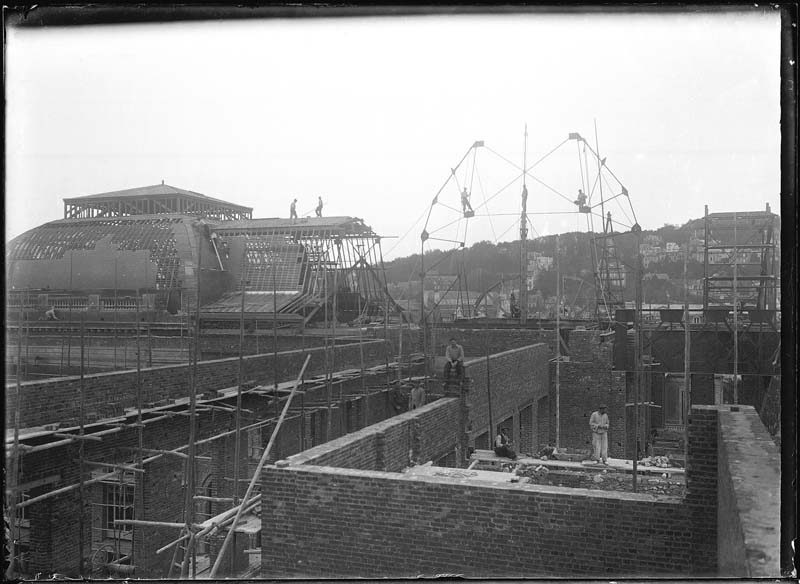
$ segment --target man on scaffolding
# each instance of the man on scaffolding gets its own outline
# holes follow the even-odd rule
[[[469,200],[470,196],[465,186],[461,194],[461,198],[462,210],[465,217],[470,217],[474,216],[474,211],[471,205]]]
[[[579,212],[584,213],[590,213],[590,208],[586,204],[586,196],[582,190],[583,189],[579,189],[577,199],[573,202],[579,207]]]

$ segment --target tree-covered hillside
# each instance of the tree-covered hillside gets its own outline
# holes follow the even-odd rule
[[[478,242],[468,247],[451,251],[433,250],[425,254],[426,290],[434,287],[432,275],[449,276],[464,274],[469,290],[483,292],[501,280],[510,280],[520,274],[520,240],[494,244],[488,241]],[[643,288],[646,302],[682,301],[683,297],[683,252],[666,253],[667,243],[674,243],[682,249],[696,234],[702,236],[702,220],[693,220],[683,226],[665,225],[658,230],[642,232],[642,242],[650,248],[651,256],[645,260]],[[586,233],[574,232],[559,235],[559,270],[567,280],[594,283],[592,236]],[[404,290],[409,282],[420,281],[420,253],[387,262],[385,266],[388,282]],[[630,234],[619,234],[614,240],[623,269],[630,274],[636,263],[636,238]],[[541,294],[544,299],[556,294],[556,273],[554,262],[552,266],[538,269],[532,292]],[[528,256],[537,251],[546,258],[555,258],[556,236],[546,236],[529,240],[527,244]],[[695,281],[703,275],[702,257],[695,252],[688,263],[688,276],[690,281]],[[628,277],[628,286],[634,280]]]

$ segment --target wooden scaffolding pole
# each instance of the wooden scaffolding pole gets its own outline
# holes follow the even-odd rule
[[[256,484],[259,480],[260,474],[269,457],[271,449],[276,439],[278,432],[287,412],[297,389],[302,380],[311,357],[309,354],[306,359],[288,397],[268,444],[264,451],[251,479],[243,499],[244,501],[248,501]],[[228,530],[228,532],[209,575],[211,579],[215,578],[220,566],[225,553],[229,545],[236,527],[244,510],[244,505],[240,505],[233,521]]]
[[[80,440],[78,440],[79,452],[79,516],[78,524],[79,528],[78,539],[78,573],[83,576],[84,564],[84,555],[85,503],[84,456],[85,408],[84,365],[85,340],[84,339],[84,319],[85,313],[81,312],[80,337],[81,344],[79,398],[79,434]]]

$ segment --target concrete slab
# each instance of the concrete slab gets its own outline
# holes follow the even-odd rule
[[[493,471],[463,469],[423,465],[408,468],[403,472],[407,475],[411,476],[442,477],[457,480],[479,481],[498,484],[499,483],[521,483],[528,482],[527,477],[517,477],[514,473]]]
[[[515,462],[527,465],[541,465],[549,469],[558,469],[592,471],[600,472],[604,470],[633,473],[633,465],[631,460],[609,458],[607,465],[596,463],[592,461],[578,461],[545,460],[532,457],[518,457],[516,461],[498,456],[491,450],[477,450],[471,455],[471,460],[492,463],[510,463]],[[641,465],[637,465],[637,472],[645,474],[685,474],[685,469],[674,467],[666,468]]]

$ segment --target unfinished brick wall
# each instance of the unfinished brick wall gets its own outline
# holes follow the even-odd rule
[[[79,413],[80,378],[71,377],[21,383],[20,427],[32,427],[52,423],[62,423],[72,420],[76,426]],[[98,418],[124,414],[124,408],[135,407],[137,371],[125,371],[87,375],[84,379],[84,394],[87,416]],[[141,376],[143,403],[187,397],[191,382],[191,367],[186,364],[142,369]],[[197,393],[235,386],[238,382],[239,358],[220,359],[198,363]],[[322,374],[326,369],[321,347],[304,351],[294,351],[278,354],[278,381],[295,379],[307,354],[312,355],[307,371],[307,376]],[[273,354],[246,356],[243,360],[244,379],[264,383],[273,382]],[[371,366],[385,362],[385,341],[370,341],[363,344],[365,364]],[[360,347],[352,344],[336,347],[335,362],[341,365],[360,363]],[[6,423],[13,426],[16,407],[15,386],[11,385],[6,390]]]
[[[694,576],[716,575],[718,564],[717,540],[718,456],[718,412],[714,406],[692,406],[689,418],[687,460],[687,481],[685,503],[690,514],[692,539],[691,546],[691,560]]]
[[[383,327],[370,327],[362,333],[364,339],[373,338],[384,339],[389,341],[391,347],[390,353],[393,361],[397,355],[401,354],[406,356],[412,353],[418,353],[422,351],[421,338],[421,332],[419,328],[410,329],[408,325],[404,325],[401,327],[393,327],[384,329]]]
[[[717,548],[720,577],[780,578],[780,524],[780,452],[752,406],[724,406],[719,408],[718,456]]]
[[[495,431],[489,429],[489,390],[491,390],[492,419],[495,426],[510,417],[514,419],[514,434],[512,438],[517,445],[522,443],[519,433],[519,422],[520,410],[532,406],[532,419],[537,419],[538,400],[548,392],[548,347],[544,344],[537,344],[490,355],[488,363],[488,380],[486,358],[467,359],[465,363],[466,367],[466,375],[472,379],[472,386],[468,394],[469,422],[468,430],[472,441],[478,436],[488,431],[493,438]],[[533,449],[537,446],[534,442],[526,445]],[[532,438],[536,434],[525,434]]]
[[[640,575],[688,575],[689,545],[688,516],[677,498],[528,485],[489,485],[475,481],[433,477],[422,478],[382,472],[294,465],[264,468],[262,514],[266,528],[262,531],[262,577],[412,577],[459,573],[468,577],[604,576],[609,577]]]
[[[473,328],[436,326],[428,328],[428,335],[426,339],[429,351],[436,355],[444,356],[445,348],[452,336],[463,346],[466,358],[485,356],[487,348],[490,354],[498,353],[531,345],[543,343],[547,345],[550,356],[555,355],[555,331],[551,330],[502,328],[485,328],[477,327]]]
[[[240,345],[238,331],[225,334],[211,331],[203,331],[201,338],[201,355],[203,360],[216,359],[238,356],[240,349]],[[278,335],[277,340],[277,352],[311,349],[309,348],[320,347],[324,344],[324,339],[318,336],[294,334],[290,336]],[[273,337],[271,331],[267,332],[261,331],[260,334],[245,334],[242,346],[245,355],[273,353]],[[358,339],[338,339],[336,344],[347,344],[358,341]]]
[[[304,452],[282,463],[264,469],[262,560],[264,577],[408,577],[457,574],[473,577],[538,577],[701,576],[778,577],[779,453],[752,407],[693,406],[690,418],[687,466],[687,492],[685,498],[522,484],[486,484],[465,474],[452,477],[416,477],[379,470],[401,470],[382,463],[405,449],[404,423],[412,421],[411,430],[437,443],[455,442],[461,404],[457,398],[446,398],[372,428],[367,428],[330,445]],[[324,460],[334,460],[339,468],[318,466]],[[368,463],[353,463],[369,449]],[[424,450],[412,436],[413,449]]]
[[[454,398],[444,398],[408,412],[403,413],[287,458],[289,463],[373,470],[399,471],[410,464],[410,458],[418,462],[438,459],[453,451],[458,441],[458,414],[461,400]]]
[[[619,458],[626,457],[626,390],[625,373],[612,370],[612,358],[613,344],[609,338],[604,339],[598,331],[572,331],[570,335],[570,359],[560,363],[559,404],[559,447],[591,451],[591,431],[589,425],[590,415],[602,404],[608,405],[609,427],[609,456]],[[556,410],[556,363],[550,363],[549,407],[550,411],[550,442],[555,444]]]
[[[77,489],[30,506],[28,512],[31,519],[31,571],[77,575],[79,539],[77,535],[80,515]],[[184,460],[173,455],[148,462],[136,486],[138,519],[177,522],[184,521]],[[54,477],[46,486],[29,490],[28,495],[32,497],[60,488],[79,483],[78,446],[74,442],[23,455],[20,483],[24,485]],[[134,529],[137,577],[164,578],[168,572],[173,550],[156,555],[155,550],[178,538],[178,529],[147,526]],[[136,427],[127,426],[104,436],[102,442],[86,441],[84,459],[90,461],[130,463],[134,458],[138,439]],[[213,460],[198,465],[197,482],[198,488],[209,469],[213,472],[216,496],[232,496],[232,482],[223,479],[233,477],[234,442],[231,436],[202,447]],[[167,450],[186,445],[188,436],[188,420],[185,415],[149,422],[144,429],[144,448]],[[282,457],[296,454],[309,444],[311,428],[305,423],[305,442],[301,441],[301,420],[315,417],[323,421],[324,409],[311,412],[292,411],[284,422],[276,444]],[[197,413],[197,439],[201,440],[235,428],[233,414],[217,410]],[[417,438],[421,443],[420,451],[431,451],[453,441],[442,434],[447,426],[443,412],[420,413],[440,421],[440,433],[433,432]],[[243,399],[243,407],[252,410],[251,418],[243,420],[243,425],[274,414],[275,408],[267,399],[247,394]],[[102,485],[86,485],[84,554],[90,556],[91,501],[102,496]],[[396,389],[370,395],[374,417],[394,415],[387,405],[394,402],[383,394],[394,394]],[[262,446],[266,445],[274,426],[268,425],[258,430]],[[242,435],[242,456],[246,457],[247,434]],[[318,400],[318,391],[304,395],[310,400]],[[88,479],[93,466],[86,464],[84,477]],[[215,504],[214,511],[220,511],[224,505]],[[398,443],[397,452],[408,451]],[[243,468],[241,476],[248,476]]]

